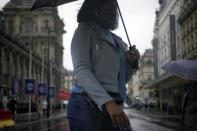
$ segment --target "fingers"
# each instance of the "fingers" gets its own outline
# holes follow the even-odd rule
[[[116,116],[114,115],[115,116],[111,116],[112,123],[115,129],[116,125]]]
[[[105,105],[108,113],[112,121],[113,126],[116,128],[118,126],[120,128],[127,128],[128,126],[129,125],[130,125],[129,121],[127,117],[119,105],[118,106],[115,102],[111,101],[113,102],[110,102]]]
[[[126,124],[125,125],[127,126],[125,127],[130,126],[130,122],[128,118],[124,112],[122,113],[122,117],[123,117]]]
[[[112,121],[114,127],[118,126],[120,128],[126,128],[131,125],[130,124],[130,123],[128,118],[125,114],[124,112],[123,112],[118,115],[114,115],[112,118],[111,117]]]
[[[138,50],[136,49],[135,49],[132,51],[130,50],[126,52],[126,55],[127,57],[130,61],[134,61],[139,60],[140,56],[140,54]]]
[[[121,127],[122,129],[122,122],[121,117],[122,116],[118,115],[114,118],[116,118],[116,121],[120,129]]]

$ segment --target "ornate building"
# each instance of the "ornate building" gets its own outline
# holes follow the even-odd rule
[[[64,86],[63,86],[65,91],[71,91],[72,88],[75,82],[76,78],[75,73],[74,75],[74,71],[65,70],[64,80],[63,84],[64,82]]]
[[[181,43],[182,51],[182,57],[185,59],[193,59],[197,60],[197,1],[195,0],[184,0],[183,3],[184,1],[183,5],[184,5],[181,11],[182,12],[179,18],[179,22],[181,26],[181,35],[182,45]]]
[[[186,81],[183,80],[170,74],[163,71],[161,67],[167,63],[174,60],[181,59],[182,53],[181,42],[182,44],[181,33],[181,28],[179,24],[178,23],[179,16],[181,15],[181,9],[183,4],[183,0],[172,0],[174,1],[168,0],[159,0],[160,5],[160,9],[156,12],[156,18],[154,30],[154,37],[152,43],[154,51],[155,71],[155,79],[153,82],[146,85],[145,88],[154,88],[157,90],[156,93],[159,96],[160,110],[165,111],[167,111],[167,107],[172,107],[174,112],[175,111],[180,112],[183,104],[184,95],[185,89],[185,85]]]
[[[132,94],[133,99],[134,98],[138,97],[142,100],[146,101],[147,103],[149,102],[153,102],[153,96],[152,89],[144,88],[144,86],[153,80],[154,80],[154,67],[153,50],[151,49],[147,49],[143,55],[140,60],[140,67],[138,71],[133,75],[132,79],[129,83],[128,85],[129,91],[132,91],[128,94]]]
[[[14,79],[18,79],[19,83],[19,95],[18,102],[27,102],[27,97],[24,93],[24,79],[30,77],[29,68],[29,54],[30,44],[32,41],[33,47],[32,69],[31,74],[32,78],[35,78],[37,83],[39,82],[43,82],[47,83],[48,69],[48,61],[47,57],[48,45],[49,44],[50,53],[51,73],[50,72],[51,81],[50,86],[54,86],[56,91],[56,96],[53,100],[57,101],[57,95],[58,91],[61,87],[61,70],[63,62],[63,42],[64,24],[58,15],[57,8],[44,8],[36,10],[31,12],[30,10],[32,5],[35,0],[12,0],[3,8],[4,14],[4,24],[1,35],[0,40],[1,41],[0,48],[1,52],[0,57],[1,61],[0,72],[0,84],[1,96],[4,91],[7,91],[11,96],[11,91],[13,87],[13,83]],[[42,60],[45,56],[44,63],[42,64]],[[43,64],[44,66],[44,70],[41,69]],[[34,95],[33,102],[35,99]]]

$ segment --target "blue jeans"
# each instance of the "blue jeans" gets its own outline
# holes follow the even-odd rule
[[[90,107],[84,95],[83,94],[73,93],[72,92],[70,99],[68,103],[67,114],[67,116],[69,121],[70,131],[132,131],[132,129],[131,128],[123,129],[117,128],[119,127],[114,128],[110,117],[107,113],[108,112],[100,111],[99,109]]]

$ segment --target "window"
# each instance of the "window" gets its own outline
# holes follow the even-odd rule
[[[194,47],[195,49],[197,46],[197,31],[195,34],[195,38]]]
[[[194,46],[194,38],[192,34],[191,36],[191,44],[189,48],[190,48],[191,51]]]
[[[26,19],[25,18],[24,25],[24,32],[27,33],[32,33],[33,31],[33,20],[30,18]]]
[[[47,19],[44,21],[44,25],[45,29],[48,29],[49,27],[49,21]]]
[[[32,23],[26,23],[25,26],[25,33],[29,33],[33,32],[33,27]]]
[[[190,52],[189,51],[189,48],[190,42],[189,38],[187,39],[186,48],[186,53]]]
[[[152,76],[150,75],[148,75],[148,80],[152,80]]]
[[[8,33],[13,33],[14,31],[14,21],[13,20],[9,20],[8,23]]]

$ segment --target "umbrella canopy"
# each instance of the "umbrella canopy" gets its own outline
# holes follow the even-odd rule
[[[76,0],[36,0],[31,9],[32,10],[44,7],[54,7],[64,4],[71,2],[78,1]]]
[[[64,4],[71,2],[78,1],[76,0],[36,0],[31,9],[31,11],[35,9],[41,8],[44,7],[54,7]],[[126,36],[128,40],[129,46],[130,46],[129,48],[131,51],[135,49],[135,46],[132,46],[130,40],[125,24],[123,18],[122,13],[121,13],[119,5],[117,0],[113,0],[116,2],[118,8],[118,12],[119,12],[122,23],[126,34]],[[93,0],[89,0],[91,1]]]
[[[197,61],[187,60],[178,60],[176,61],[172,61],[166,64],[162,67],[163,70],[176,76],[184,79],[189,80],[197,81]]]

